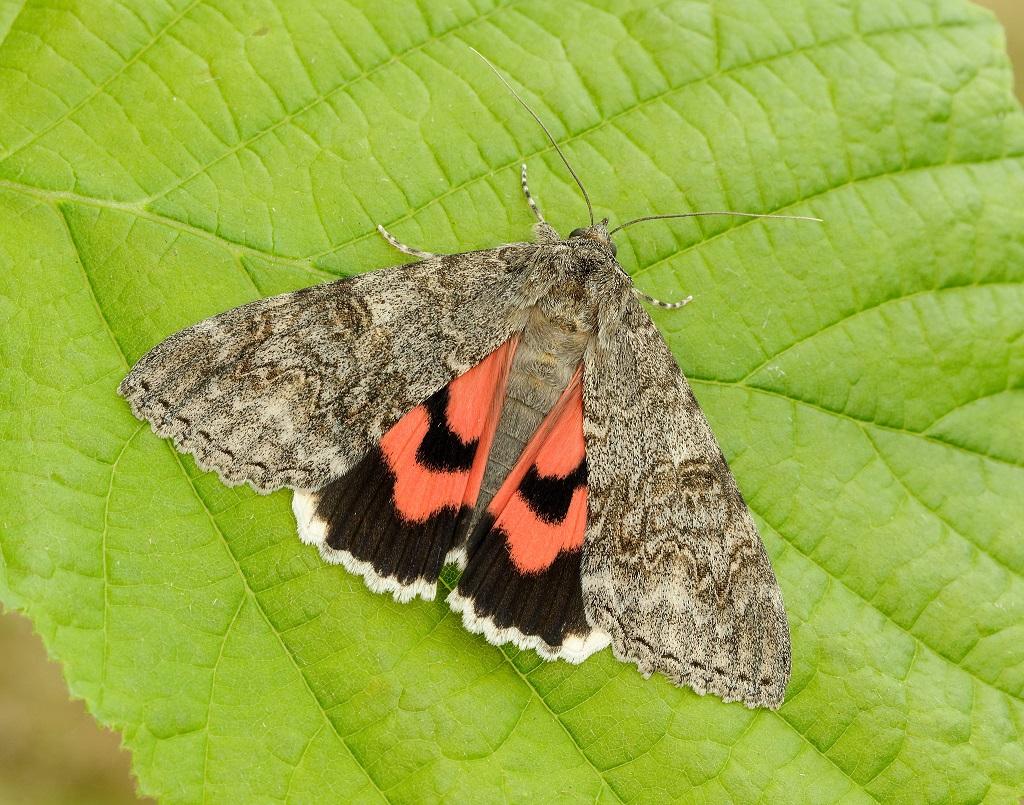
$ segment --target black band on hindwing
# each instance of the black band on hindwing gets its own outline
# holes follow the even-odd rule
[[[480,440],[475,439],[465,444],[450,428],[448,424],[447,412],[449,400],[449,388],[445,386],[429,398],[423,405],[429,415],[429,427],[416,453],[417,460],[420,465],[431,470],[447,472],[469,471],[472,467]]]
[[[336,550],[346,550],[356,559],[370,563],[379,576],[392,577],[404,584],[418,579],[436,579],[439,575],[446,555],[457,543],[460,524],[468,514],[468,509],[442,508],[423,522],[409,522],[396,511],[393,498],[395,479],[378,447],[374,448],[345,475],[329,484],[320,491],[316,515],[327,523],[326,545]]]
[[[581,568],[582,548],[560,552],[551,565],[538,573],[523,574],[513,563],[507,547],[507,533],[495,526],[493,517],[488,513],[478,525],[471,541],[471,558],[458,583],[458,594],[472,600],[476,615],[491,618],[497,628],[514,627],[524,634],[538,636],[552,647],[560,646],[569,635],[586,635],[591,631],[584,612],[581,584]]]
[[[535,466],[531,466],[519,485],[518,492],[534,513],[547,523],[560,523],[566,516],[576,489],[587,484],[587,467],[585,457],[571,474],[564,477],[548,477],[539,475]]]

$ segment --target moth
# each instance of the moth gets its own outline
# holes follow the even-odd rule
[[[643,302],[677,308],[641,293],[617,261],[614,233],[643,220],[719,213],[648,216],[608,229],[608,219],[597,222],[585,187],[542,121],[495,68],[502,81],[540,125],[584,195],[591,222],[563,238],[544,219],[522,173],[522,189],[536,218],[535,240],[460,254],[432,254],[406,246],[378,227],[389,243],[420,260],[256,301],[196,324],[166,339],[142,357],[118,387],[134,414],[229,485],[247,483],[260,493],[291,488],[299,535],[326,559],[362,576],[371,590],[390,593],[399,601],[434,598],[443,566],[457,563],[462,575],[446,599],[468,628],[495,644],[513,643],[546,659],[578,663],[606,647],[648,676],[659,671],[676,684],[753,707],[779,707],[790,672],[790,639],[782,597],[753,520],[705,418]]]

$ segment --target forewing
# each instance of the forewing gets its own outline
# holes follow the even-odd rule
[[[662,672],[676,683],[754,707],[779,707],[791,669],[789,633],[780,591],[755,525],[711,431],[669,349],[640,302],[628,301],[621,321],[586,353],[584,373],[584,429],[589,470],[590,506],[582,570],[582,586],[588,622],[610,634],[615,656],[636,663],[643,673]]]
[[[202,468],[215,470],[229,485],[247,482],[263,493],[284,486],[314,490],[348,471],[402,415],[475,364],[522,327],[522,312],[547,286],[542,264],[535,260],[536,245],[516,244],[494,250],[443,256],[345,279],[250,303],[194,325],[166,339],[141,358],[119,387],[137,416],[151,422],[157,434],[172,438],[179,449],[193,454]]]

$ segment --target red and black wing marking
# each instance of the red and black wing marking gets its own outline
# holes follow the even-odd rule
[[[465,570],[448,600],[470,631],[484,634],[492,644],[511,642],[522,648],[534,649],[545,658],[579,662],[609,644],[609,635],[588,625],[582,600],[581,562],[588,507],[587,468],[583,432],[582,383],[579,371],[537,430],[467,541]]]
[[[460,526],[469,516],[478,497],[493,436],[498,424],[516,339],[511,340],[402,417],[349,472],[317,491],[296,491],[292,501],[302,541],[318,545],[324,558],[364,577],[371,590],[391,592],[397,600],[406,601],[418,595],[430,601],[435,596],[437,580],[449,552],[460,543]]]

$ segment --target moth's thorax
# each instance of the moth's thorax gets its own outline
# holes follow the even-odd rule
[[[522,332],[510,375],[510,390],[519,392],[520,399],[547,410],[566,386],[582,360],[587,344],[592,336],[592,330],[579,321],[571,321],[567,324],[550,314],[543,302],[531,310],[526,326]]]
[[[552,334],[562,330],[566,333],[584,333],[588,337],[596,328],[599,300],[590,283],[582,282],[579,278],[571,277],[558,281],[549,289],[548,293],[539,299],[536,306],[537,312],[550,322]]]
[[[582,236],[575,236],[545,248],[549,265],[554,278],[545,295],[537,303],[546,317],[568,331],[594,333],[598,328],[599,312],[610,304],[617,305],[631,284],[629,277],[618,265],[607,244]]]

